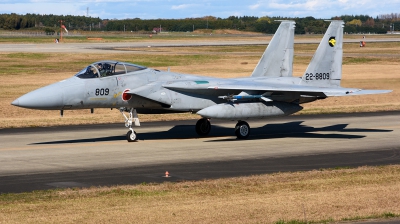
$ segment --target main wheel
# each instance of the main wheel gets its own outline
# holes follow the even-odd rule
[[[211,125],[208,119],[204,118],[200,119],[199,119],[196,124],[196,133],[200,136],[204,136],[208,135],[211,129]]]
[[[236,124],[235,129],[235,133],[238,139],[245,139],[249,136],[250,132],[250,127],[248,123],[244,121],[240,121]]]
[[[135,131],[130,130],[130,131],[127,132],[126,137],[128,142],[133,142],[137,140],[137,136]]]

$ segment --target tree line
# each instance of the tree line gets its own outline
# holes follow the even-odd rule
[[[11,14],[0,14],[0,28],[8,30],[16,30],[32,28],[43,29],[59,29],[61,24],[65,25],[68,29],[75,30],[88,30],[95,26],[100,27],[100,25],[104,21],[99,18],[88,17],[82,16],[78,16],[66,15],[68,16],[60,15],[49,15],[31,14],[21,15],[13,13]]]
[[[69,30],[119,31],[135,31],[150,32],[154,31],[183,32],[192,31],[200,29],[208,29],[212,30],[221,29],[233,29],[243,31],[249,31],[273,34],[276,30],[280,23],[275,20],[292,20],[296,21],[296,34],[319,34],[325,31],[330,22],[312,17],[297,18],[279,17],[231,16],[227,18],[221,18],[209,16],[198,18],[174,19],[155,19],[143,20],[139,18],[118,20],[103,19],[83,16],[61,15],[51,15],[30,14],[22,15],[14,14],[0,14],[0,28],[7,30],[36,29],[52,32],[60,28],[61,22]],[[344,15],[331,18],[329,19],[340,19],[344,21],[346,25],[344,29],[345,33],[386,33],[389,31],[396,31],[400,30],[400,14],[396,13],[378,15],[376,18],[366,15]]]

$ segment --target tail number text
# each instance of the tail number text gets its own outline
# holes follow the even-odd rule
[[[306,73],[305,76],[305,80],[328,80],[329,78],[329,73],[314,73],[316,74],[310,73]]]

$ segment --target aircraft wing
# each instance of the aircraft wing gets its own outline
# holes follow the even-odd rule
[[[209,91],[212,90],[216,91],[221,90],[244,91],[253,91],[276,92],[296,92],[300,93],[304,95],[323,96],[331,97],[332,96],[364,95],[365,94],[374,94],[387,93],[392,91],[390,90],[365,90],[353,88],[331,87],[326,87],[310,86],[295,84],[273,83],[268,83],[249,80],[250,81],[241,80],[239,81],[227,80],[224,82],[215,83],[206,81],[184,81],[172,82],[164,84],[162,86],[169,89],[173,89],[185,92],[203,92],[208,89]]]
[[[365,90],[353,88],[331,87],[327,87],[309,86],[293,84],[284,84],[276,83],[270,84],[258,83],[255,86],[255,82],[245,82],[240,84],[226,85],[221,85],[210,87],[208,88],[211,89],[238,90],[244,90],[242,91],[249,90],[255,91],[276,92],[298,92],[305,95],[309,94],[312,95],[323,95],[328,97],[337,96],[358,95],[387,93],[392,91],[390,90]]]

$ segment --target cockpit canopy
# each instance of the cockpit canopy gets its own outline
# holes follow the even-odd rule
[[[75,75],[76,77],[84,79],[95,78],[99,78],[117,75],[125,74],[146,69],[146,67],[128,63],[115,61],[100,61],[92,64],[88,66],[79,72]]]

